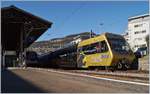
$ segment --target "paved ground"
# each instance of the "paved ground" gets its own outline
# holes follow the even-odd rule
[[[10,69],[12,70],[2,71],[2,92],[9,92],[14,93],[19,92],[21,93],[26,92],[24,93],[30,92],[28,93],[39,92],[58,93],[62,92],[63,93],[72,93],[70,92],[77,93],[83,93],[81,92],[88,93],[95,93],[93,92],[102,93],[135,93],[148,93],[149,91],[149,87],[146,85],[142,85],[127,83],[121,83],[113,81],[106,80],[80,76],[75,75],[65,74],[55,72],[38,70],[28,69]]]

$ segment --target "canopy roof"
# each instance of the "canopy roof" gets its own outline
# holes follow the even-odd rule
[[[1,35],[2,39],[2,48],[6,50],[16,50],[20,49],[21,41],[21,34],[23,34],[23,43],[24,47],[28,47],[30,45],[42,35],[47,29],[51,27],[52,23],[52,22],[47,21],[30,13],[18,8],[14,6],[11,6],[7,7],[1,8],[1,15],[2,31]]]

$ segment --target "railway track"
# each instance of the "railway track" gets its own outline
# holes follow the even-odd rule
[[[102,70],[94,69],[96,70],[92,69],[94,70],[84,69],[80,69],[66,68],[43,68],[46,69],[50,69],[54,70],[63,71],[75,72],[79,72],[92,73],[104,73],[109,74],[110,73],[114,74],[117,73],[115,74],[119,73],[117,74],[127,73],[125,74],[129,73],[142,74],[149,74],[149,72],[147,71],[133,70],[125,70],[127,71],[121,70],[117,70],[112,72],[111,70]]]
[[[102,77],[116,79],[120,80],[135,81],[140,82],[149,83],[149,73],[147,72],[132,70],[124,71],[117,71],[113,72],[104,70],[85,70],[81,69],[83,70],[68,69],[48,68],[35,68],[37,69],[47,71],[52,71],[50,70],[54,71],[63,72],[75,73],[80,74],[93,76],[98,77]],[[35,69],[31,67],[28,69],[32,68],[30,69]]]
[[[144,71],[130,70],[124,71],[118,70],[113,72],[109,70],[95,70],[79,69],[72,69],[56,68],[39,68],[31,67],[27,67],[27,69],[35,69],[47,71],[51,70],[54,71],[66,72],[73,73],[83,74],[95,76],[100,77],[98,76],[110,78],[120,79],[129,80],[134,80],[132,79],[139,81],[137,80],[141,80],[143,82],[148,82],[149,80],[149,73]],[[16,68],[17,69],[22,69],[20,68]],[[16,69],[14,68],[12,68],[12,69]]]

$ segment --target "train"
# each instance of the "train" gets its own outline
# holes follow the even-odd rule
[[[90,69],[94,68],[109,69],[113,70],[118,69],[125,70],[133,68],[136,69],[138,66],[136,59],[136,58],[129,45],[126,41],[123,36],[117,34],[109,33],[103,33],[103,34],[96,36],[92,38],[87,39],[82,41],[77,44],[73,44],[63,48],[59,49],[58,49],[55,51],[47,53],[43,55],[37,56],[36,61],[38,62],[33,66],[46,67],[52,67],[59,68],[63,67],[70,68],[79,68]],[[28,64],[29,66],[31,65],[29,64]]]

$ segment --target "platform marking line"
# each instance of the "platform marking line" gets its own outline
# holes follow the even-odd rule
[[[62,72],[48,69],[45,71],[48,71],[58,73],[70,75],[79,76],[86,77],[93,78],[101,80],[105,80],[117,82],[129,84],[133,84],[140,85],[149,86],[150,84],[143,83],[130,81],[122,80],[118,80],[109,78],[97,77],[84,74],[71,73],[67,72]],[[44,70],[46,69],[42,69],[38,68],[37,70]],[[34,69],[36,68],[31,68]]]

